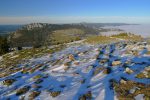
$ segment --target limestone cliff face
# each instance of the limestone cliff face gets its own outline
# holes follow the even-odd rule
[[[33,23],[29,24],[23,27],[27,29],[27,30],[31,30],[35,28],[42,28],[46,26],[47,25],[49,24],[43,23]]]

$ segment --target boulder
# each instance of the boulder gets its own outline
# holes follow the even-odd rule
[[[42,87],[42,86],[35,84],[34,83],[31,87],[35,89],[38,89]]]
[[[83,56],[84,54],[85,53],[82,52],[78,53],[78,56]]]
[[[112,66],[117,66],[121,64],[121,61],[113,61],[112,64]]]
[[[81,75],[77,72],[73,72],[73,76],[78,76]]]
[[[130,89],[129,92],[130,93],[132,94],[135,93],[136,89],[134,88],[132,89]]]
[[[123,79],[121,79],[120,82],[122,84],[127,84],[127,81]]]
[[[22,68],[22,69],[21,73],[26,74],[29,72],[30,68]]]
[[[134,86],[133,88],[129,90],[129,93],[133,93],[131,94],[135,93],[136,90],[140,90],[140,88]]]
[[[66,62],[64,65],[64,69],[65,71],[68,70],[71,63],[70,62]]]
[[[64,70],[67,71],[69,68],[69,66],[64,66]]]
[[[127,67],[125,70],[126,73],[130,74],[134,72],[134,71]]]
[[[107,58],[103,59],[105,58],[101,59],[99,63],[102,64],[103,64],[109,61],[109,59],[105,59]]]
[[[149,78],[148,73],[149,75],[148,71],[143,71],[143,75],[144,74],[146,78]]]
[[[127,65],[132,63],[130,62],[132,61],[126,61],[125,64],[127,64]]]
[[[74,55],[70,54],[68,57],[69,60],[74,61],[75,60]]]
[[[23,96],[25,95],[21,96],[20,95],[19,100],[25,100],[25,96]]]
[[[134,56],[139,56],[139,52],[137,50],[133,50],[132,53]]]
[[[150,66],[149,66],[145,68],[145,71],[150,71]]]
[[[73,63],[75,64],[73,65],[79,65],[79,62],[77,61]]]
[[[65,65],[63,66],[70,66],[71,62],[67,62],[63,64]]]

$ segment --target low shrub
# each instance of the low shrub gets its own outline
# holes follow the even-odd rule
[[[33,79],[37,80],[35,79],[39,79],[43,76],[39,74],[39,75],[34,76]]]
[[[31,87],[30,86],[26,86],[22,88],[20,88],[20,89],[16,91],[16,95],[18,96],[23,94],[27,92],[27,90],[28,92]]]
[[[93,76],[97,75],[97,74],[105,68],[102,67],[97,67],[93,72]]]
[[[41,92],[37,91],[33,91],[29,96],[29,100],[33,100],[35,97],[39,96]]]
[[[80,99],[78,100],[91,100],[92,99],[92,95],[91,91],[89,91],[78,98]]]
[[[108,68],[104,69],[103,73],[106,74],[110,74],[112,70],[110,67],[106,67]]]
[[[65,85],[60,85],[61,88],[65,88],[67,86]]]
[[[39,84],[43,82],[43,80],[41,79],[39,79],[34,82],[37,84]]]
[[[82,84],[84,84],[86,80],[87,79],[83,79],[79,82]]]
[[[9,86],[13,84],[16,80],[14,79],[7,79],[3,81],[3,85],[5,85]]]
[[[50,95],[53,97],[58,97],[56,96],[60,95],[61,91],[50,91]]]

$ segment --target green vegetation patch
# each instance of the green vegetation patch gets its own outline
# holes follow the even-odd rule
[[[58,30],[54,31],[53,33],[49,35],[49,38],[48,43],[53,44],[51,45],[56,45],[60,44],[67,43],[79,40],[81,40],[81,38],[84,34],[84,31],[80,29],[76,29],[72,28],[74,29],[70,29]]]
[[[97,44],[97,43],[104,44],[115,42],[117,41],[117,39],[109,37],[110,36],[103,36],[93,35],[95,36],[91,36],[87,37],[85,41],[86,43]]]
[[[142,41],[143,39],[140,35],[136,35],[131,33],[119,33],[121,34],[117,34],[110,36],[112,37],[126,40],[127,41]]]

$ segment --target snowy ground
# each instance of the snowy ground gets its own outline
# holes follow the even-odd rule
[[[116,94],[114,90],[110,88],[110,80],[113,79],[120,81],[122,76],[123,77],[131,81],[143,83],[149,85],[150,83],[150,78],[143,79],[139,79],[134,76],[142,71],[146,68],[146,67],[150,65],[150,56],[145,54],[147,50],[146,46],[143,44],[141,45],[145,47],[144,49],[140,46],[136,44],[132,43],[125,46],[123,42],[119,43],[106,45],[90,45],[86,44],[80,45],[70,46],[65,49],[61,51],[38,58],[34,59],[35,58],[31,59],[24,64],[20,64],[14,68],[19,68],[21,69],[14,73],[9,76],[0,78],[0,100],[13,99],[11,100],[23,99],[28,100],[32,96],[30,96],[33,91],[36,91],[40,93],[33,99],[38,100],[77,100],[82,98],[87,98],[87,100],[116,100],[117,98]],[[30,86],[29,90],[19,95],[15,95],[17,91],[26,86]],[[129,68],[134,72],[131,74],[127,74],[124,67],[123,67],[126,62],[128,62]],[[4,81],[8,79],[12,79],[16,80],[9,86],[4,85]],[[127,51],[134,49],[138,50],[138,56],[135,56],[131,53],[127,53]],[[61,92],[55,97],[50,95],[52,91]],[[115,61],[120,61],[120,64],[114,66],[111,64]],[[107,68],[111,68],[111,73],[103,73]],[[138,100],[142,96],[138,96],[134,98]],[[86,94],[90,95],[88,97],[84,96]]]

